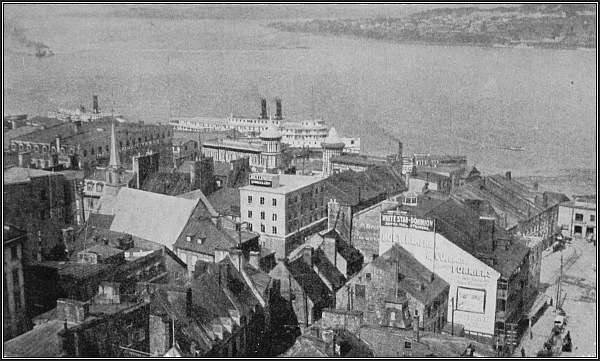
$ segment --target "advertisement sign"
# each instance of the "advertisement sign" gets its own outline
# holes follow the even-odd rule
[[[434,231],[434,219],[420,218],[411,215],[389,211],[387,212],[381,212],[381,226],[396,227],[409,228],[421,230],[426,231]]]
[[[476,313],[485,313],[485,301],[486,291],[483,289],[476,289],[458,286],[457,289],[457,297],[456,310],[469,312]]]
[[[253,185],[270,187],[272,186],[272,182],[270,180],[256,179],[250,179],[250,184]]]

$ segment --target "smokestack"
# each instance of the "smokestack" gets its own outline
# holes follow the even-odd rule
[[[275,99],[276,105],[276,114],[275,119],[280,120],[282,119],[282,105],[280,97]]]
[[[93,113],[98,114],[99,112],[98,101],[98,97],[97,95],[93,95]]]
[[[507,171],[505,174],[506,179],[511,180],[512,177],[511,172],[512,171]]]
[[[261,101],[261,119],[266,119],[268,118],[267,111],[267,102],[265,98],[262,98]]]

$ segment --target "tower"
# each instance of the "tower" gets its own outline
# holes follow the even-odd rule
[[[117,147],[115,127],[114,118],[111,121],[111,133],[110,156],[109,164],[106,170],[106,174],[105,193],[113,193],[115,196],[117,192],[118,194],[118,189],[123,185],[121,185],[123,174],[123,169],[120,163],[118,150]]]
[[[281,141],[282,135],[277,129],[274,123],[271,123],[268,129],[264,131],[260,134],[260,138],[263,144],[263,150],[261,154],[265,170],[270,173],[276,173],[278,168],[281,166],[282,162]]]
[[[339,137],[334,127],[332,127],[329,132],[328,136],[321,144],[323,154],[322,158],[323,164],[323,176],[327,177],[331,175],[333,170],[331,162],[331,158],[342,154],[345,144]]]

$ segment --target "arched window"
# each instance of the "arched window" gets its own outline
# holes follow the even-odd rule
[[[34,149],[36,152],[39,152],[39,147],[40,146],[36,145],[35,144]]]
[[[48,150],[48,147],[46,146],[42,146],[42,150],[45,154]]]
[[[101,183],[97,183],[96,186],[96,192],[102,192],[103,188],[103,184]]]

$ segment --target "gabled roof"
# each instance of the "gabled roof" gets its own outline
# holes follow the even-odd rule
[[[327,280],[332,286],[334,292],[340,289],[345,284],[346,280],[344,276],[329,260],[322,249],[318,248],[314,251],[313,258],[313,263],[319,271]]]
[[[11,167],[3,170],[4,185],[11,184],[31,182],[31,178],[49,176],[57,176],[62,175],[58,173],[42,170],[31,168]]]
[[[114,219],[110,229],[114,231],[126,233],[169,247],[177,240],[198,204],[197,200],[190,200],[127,188],[122,188],[119,192],[113,209]]]
[[[434,299],[444,291],[448,290],[449,286],[441,277],[436,276],[418,261],[407,251],[395,243],[389,250],[371,262],[372,266],[381,270],[390,277],[396,277],[396,270],[405,276],[398,284],[398,289],[403,291],[409,294],[426,305],[430,304]]]
[[[88,226],[97,228],[102,229],[110,229],[110,227],[113,221],[115,216],[113,215],[102,214],[96,213],[90,213],[87,221],[88,225]]]
[[[214,256],[216,249],[229,249],[237,246],[237,241],[231,237],[225,232],[217,228],[210,219],[197,219],[193,218],[190,218],[177,239],[174,245],[175,247]],[[187,236],[191,236],[191,242],[187,241]],[[198,244],[198,239],[205,239],[199,243]]]
[[[326,302],[329,298],[329,291],[327,287],[320,278],[314,271],[314,270],[305,263],[302,257],[287,263],[286,266],[292,276],[296,281],[302,287],[308,298],[312,300],[314,304]]]
[[[328,357],[330,356],[320,350],[324,347],[322,345],[324,341],[311,337],[302,336],[297,338],[291,348],[281,355],[282,357],[305,358],[317,358]]]

